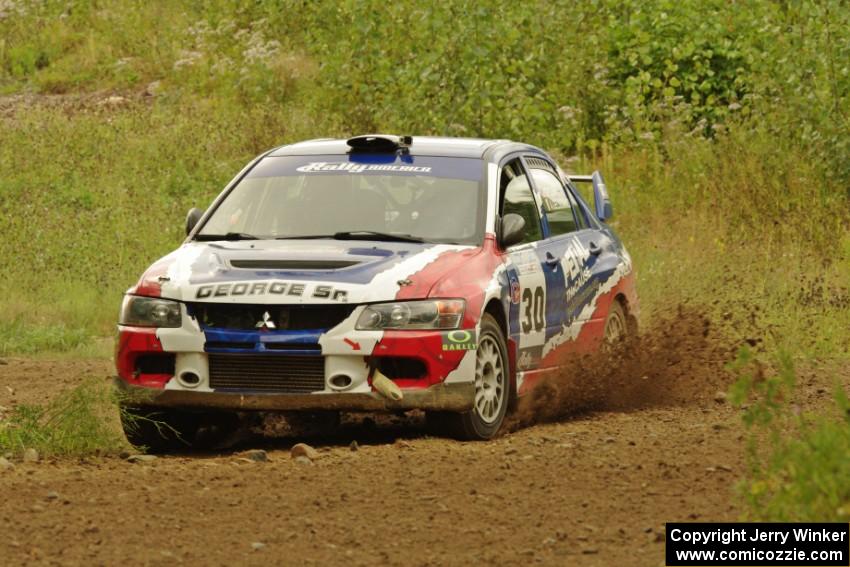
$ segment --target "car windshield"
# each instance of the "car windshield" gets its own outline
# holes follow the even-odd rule
[[[480,243],[483,233],[482,177],[483,165],[482,160],[466,158],[428,157],[390,154],[350,154],[325,156],[284,156],[264,158],[235,186],[219,204],[197,235],[197,239],[251,238],[272,239],[278,238],[319,237],[373,240],[400,240],[468,244]]]

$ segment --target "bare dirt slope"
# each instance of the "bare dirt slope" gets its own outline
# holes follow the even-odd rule
[[[739,517],[733,494],[735,480],[745,472],[740,414],[715,394],[722,387],[720,353],[708,348],[698,320],[693,330],[670,329],[666,341],[673,335],[691,337],[678,348],[661,349],[646,342],[622,364],[640,385],[618,384],[617,376],[597,373],[590,379],[616,393],[583,412],[564,402],[577,394],[559,380],[528,404],[548,404],[550,423],[535,424],[526,403],[512,431],[489,443],[464,443],[427,436],[419,420],[355,420],[332,437],[307,439],[320,453],[311,465],[292,460],[289,449],[299,438],[250,438],[234,450],[210,454],[161,457],[147,463],[133,463],[117,457],[74,461],[49,459],[0,471],[0,564],[116,564],[453,565],[484,564],[517,565],[663,565],[663,522],[684,520],[733,521]],[[0,366],[0,406],[41,401],[87,375],[106,377],[112,372],[108,361],[49,361],[10,359]],[[811,403],[828,400],[828,389],[811,380],[804,384]],[[245,457],[258,448],[267,451],[268,461],[258,463]]]

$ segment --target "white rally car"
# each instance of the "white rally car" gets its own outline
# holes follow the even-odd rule
[[[131,395],[124,427],[130,441],[157,451],[199,443],[199,431],[224,433],[236,423],[236,412],[297,410],[312,411],[400,411],[418,409],[462,438],[488,439],[498,432],[511,405],[574,351],[594,349],[633,330],[638,306],[630,257],[606,221],[612,211],[601,175],[569,176],[541,149],[511,141],[370,135],[344,140],[316,140],[279,147],[259,156],[240,172],[204,213],[193,208],[187,219],[187,238],[179,248],[153,264],[125,296],[120,314],[116,384]],[[595,206],[592,210],[575,190],[574,182],[593,182]]]

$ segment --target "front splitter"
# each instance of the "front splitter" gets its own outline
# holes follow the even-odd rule
[[[300,394],[220,392],[203,392],[187,390],[160,390],[131,385],[117,377],[113,380],[116,387],[123,393],[128,404],[162,407],[203,408],[268,411],[301,410],[382,411],[406,410],[419,409],[429,411],[450,411],[463,412],[472,408],[474,397],[474,383],[439,384],[420,390],[404,390],[402,400],[391,400],[376,392],[364,393],[322,393]]]

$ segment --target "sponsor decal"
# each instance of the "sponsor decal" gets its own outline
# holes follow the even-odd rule
[[[475,330],[456,330],[452,331],[441,333],[442,341],[442,351],[448,351],[475,350],[477,347],[477,339]]]
[[[353,340],[348,338],[345,338],[342,340],[352,348],[352,350],[357,351],[361,350],[361,347],[359,342]]]
[[[572,238],[570,243],[567,247],[564,257],[564,265],[566,274],[570,280],[575,280],[580,274],[581,270],[585,267],[590,256],[590,252],[588,250],[578,238]]]
[[[297,297],[308,297],[318,299],[328,299],[347,303],[348,297],[348,291],[341,289],[337,289],[328,285],[314,285],[300,282],[275,281],[209,284],[199,286],[196,290],[195,299],[201,299],[223,297],[230,297],[264,295],[271,295]]]
[[[303,173],[343,172],[352,173],[373,172],[431,173],[432,168],[428,166],[400,165],[392,164],[367,164],[343,162],[313,162],[296,168],[296,171]]]
[[[573,309],[578,308],[588,303],[596,297],[601,287],[601,283],[597,280],[594,280],[589,286],[575,294],[568,300],[568,308]]]
[[[583,268],[577,279],[566,288],[565,294],[565,298],[568,303],[572,301],[581,288],[592,278],[592,271],[588,268]]]
[[[524,250],[519,252],[511,253],[510,256],[511,260],[514,264],[520,276],[530,274],[540,273],[541,271],[540,261],[534,250]]]
[[[510,292],[511,302],[514,304],[519,304],[521,297],[521,289],[519,281],[511,276],[510,281]]]

